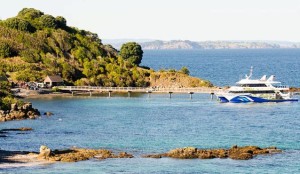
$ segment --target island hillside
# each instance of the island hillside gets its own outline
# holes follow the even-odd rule
[[[67,21],[64,17],[60,16],[55,17],[44,13],[36,9],[30,8],[24,8],[14,17],[0,21],[0,70],[16,82],[21,81],[42,81],[48,75],[61,75],[64,80],[67,84],[74,85],[109,86],[113,86],[124,87],[128,86],[135,87],[146,87],[151,86],[151,74],[155,72],[149,68],[139,66],[142,60],[143,52],[140,45],[134,42],[126,43],[122,45],[120,52],[110,45],[103,45],[97,34],[91,32],[68,26]],[[201,80],[196,86],[204,85],[205,86],[212,86],[209,82]]]
[[[61,16],[54,17],[39,10],[31,8],[23,8],[16,16],[4,20],[0,20],[0,75],[9,78],[10,82],[18,83],[31,82],[43,82],[46,76],[55,75],[60,75],[64,81],[66,85],[118,87],[148,87],[152,86],[169,87],[210,87],[213,85],[208,81],[189,76],[189,71],[185,66],[180,70],[163,70],[156,72],[150,68],[140,66],[143,55],[143,51],[140,45],[135,42],[124,43],[119,51],[109,45],[104,45],[98,35],[94,33],[73,27],[67,25],[67,20]],[[5,79],[3,84],[1,80],[0,89],[1,103],[5,104],[4,108],[8,108],[13,100],[8,88]]]

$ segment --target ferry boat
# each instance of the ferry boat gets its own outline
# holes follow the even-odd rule
[[[250,74],[245,76],[245,78],[237,82],[235,86],[230,87],[227,92],[216,94],[220,102],[244,103],[249,102],[260,102],[258,103],[267,102],[273,102],[298,101],[298,99],[294,98],[292,98],[292,94],[289,92],[289,88],[290,87],[281,85],[281,82],[277,81],[275,81],[275,76],[271,75],[268,79],[266,75],[263,76],[259,79],[251,79],[253,70],[253,67],[251,67]]]

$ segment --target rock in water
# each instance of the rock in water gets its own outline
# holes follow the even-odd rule
[[[263,154],[278,153],[283,152],[275,147],[262,148],[255,146],[249,146],[239,147],[235,144],[232,148],[228,149],[198,149],[194,147],[189,147],[173,149],[166,153],[160,154],[155,154],[145,155],[142,157],[151,158],[157,158],[166,157],[184,159],[193,159],[197,158],[202,159],[223,158],[230,158],[236,160],[248,160],[253,158],[254,156]]]
[[[43,144],[40,148],[40,152],[38,156],[38,158],[43,159],[49,159],[49,158],[51,155],[51,149],[44,145]]]
[[[7,111],[1,110],[0,111],[0,122],[10,121],[15,120],[32,119],[35,119],[39,117],[40,116],[40,112],[36,109],[32,108],[32,104],[30,103],[26,103],[22,106],[18,107],[18,105],[16,104],[12,104],[11,106],[11,110],[5,110]]]
[[[48,116],[52,116],[54,114],[51,112],[45,112],[44,115]]]

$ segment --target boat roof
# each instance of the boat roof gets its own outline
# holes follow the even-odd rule
[[[282,82],[276,81],[275,82],[275,77],[276,76],[272,75],[267,79],[267,76],[265,75],[260,79],[250,79],[251,76],[246,76],[246,78],[241,80],[238,82],[236,83],[241,85],[242,84],[279,84]]]
[[[257,79],[243,79],[238,82],[236,83],[239,84],[279,84],[282,82],[276,81],[264,81]]]

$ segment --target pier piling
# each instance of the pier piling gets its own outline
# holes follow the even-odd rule
[[[152,97],[151,96],[152,91],[146,91],[148,94],[148,98]]]

